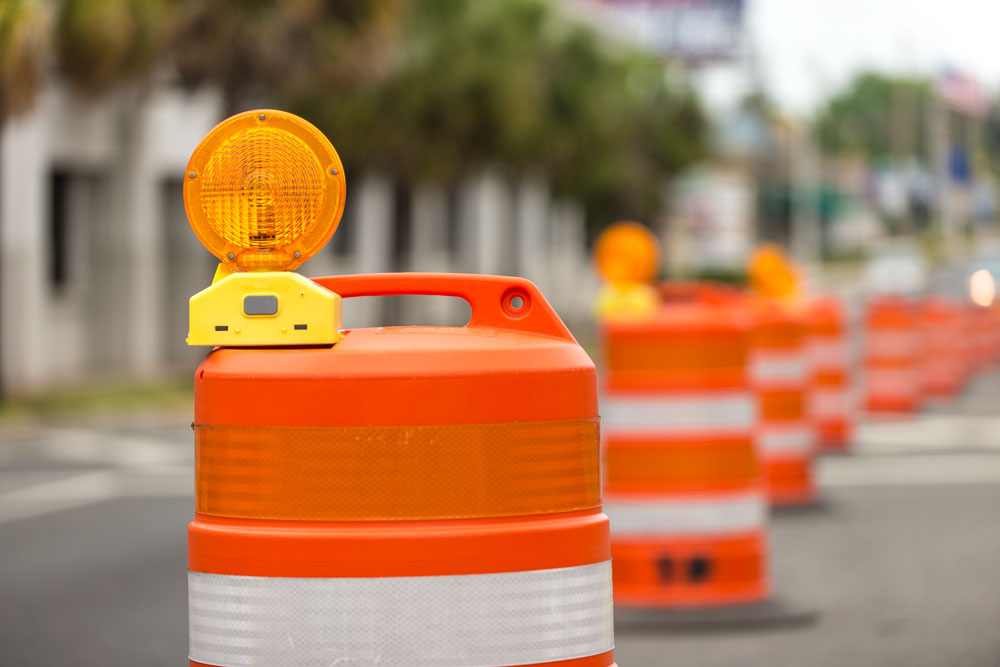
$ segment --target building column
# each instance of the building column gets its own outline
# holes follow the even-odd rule
[[[549,191],[546,182],[538,176],[525,176],[518,184],[516,200],[517,241],[516,254],[516,273],[543,287],[548,281],[547,269],[548,269],[546,240],[550,203]]]
[[[510,192],[503,179],[498,173],[488,170],[475,175],[463,184],[459,204],[460,228],[459,238],[460,266],[469,271],[486,274],[503,274],[511,271],[510,251],[511,211]]]
[[[451,272],[452,263],[448,247],[447,228],[448,204],[445,190],[440,186],[429,184],[421,184],[414,187],[412,192],[410,246],[407,250],[406,270],[426,272]],[[410,324],[459,325],[464,324],[463,313],[468,314],[467,309],[460,299],[441,297],[410,297],[403,302],[401,310],[403,323]]]
[[[354,239],[355,266],[357,273],[380,273],[392,270],[392,241],[393,189],[391,181],[380,173],[368,173],[358,179],[355,191]],[[368,299],[348,299],[344,301],[345,326],[349,328],[382,325],[385,310],[381,303]]]
[[[136,379],[149,378],[162,368],[163,309],[158,300],[164,293],[162,287],[165,239],[160,218],[160,201],[157,174],[151,162],[148,146],[149,132],[157,130],[149,124],[150,109],[146,96],[123,96],[117,111],[121,144],[112,178],[116,205],[114,243],[118,247],[114,257],[118,265],[115,280],[124,297],[113,311],[115,321],[107,323],[110,329],[116,329],[124,333],[122,363],[128,375]]]
[[[47,218],[47,145],[42,113],[31,113],[7,122],[0,130],[0,252],[0,317],[3,326],[0,332],[0,379],[4,393],[27,393],[41,389],[46,379],[46,310],[49,299],[47,280],[47,257],[45,249],[45,222]]]
[[[597,286],[597,281],[589,262],[587,251],[585,214],[581,206],[574,201],[560,200],[551,209],[551,244],[550,253],[551,279],[548,286],[550,292],[547,296],[563,319],[572,324],[578,324],[591,321],[591,306]]]

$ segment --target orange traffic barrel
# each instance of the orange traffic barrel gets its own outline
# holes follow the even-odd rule
[[[989,307],[984,308],[986,324],[988,331],[988,338],[990,342],[991,355],[991,359],[994,364],[1000,363],[1000,306],[995,304]]]
[[[700,293],[686,293],[682,299],[664,304],[646,318],[602,322],[602,415],[606,455],[605,508],[611,520],[615,605],[647,610],[720,606],[761,601],[770,594],[765,500],[754,440],[756,417],[755,400],[747,370],[752,322],[747,312],[702,300]]]
[[[815,424],[820,451],[843,452],[849,448],[853,426],[852,395],[852,367],[849,359],[847,322],[842,301],[831,296],[814,299],[809,305],[807,313],[809,330],[809,360],[813,386],[810,397],[810,412]]]
[[[786,305],[763,299],[756,299],[752,301],[755,315],[751,375],[757,393],[759,405],[758,443],[763,462],[769,500],[772,505],[802,505],[814,502],[817,495],[813,470],[816,451],[816,429],[809,412],[810,379],[806,314]]]
[[[961,332],[961,312],[953,303],[940,296],[926,296],[918,305],[922,353],[919,360],[920,364],[921,390],[926,396],[952,397],[960,391],[964,380],[966,363],[960,346]]]
[[[978,350],[978,343],[974,313],[975,307],[969,304],[956,305],[956,322],[954,334],[955,338],[955,352],[960,360],[963,377],[963,384],[973,378],[980,369]]]
[[[981,372],[991,371],[996,365],[998,352],[997,321],[989,308],[973,305],[970,310],[973,332],[973,344],[975,351],[975,370]]]
[[[334,346],[215,348],[200,365],[195,378],[196,515],[189,528],[190,661],[192,665],[374,665],[400,667],[535,665],[602,667],[613,666],[612,595],[608,520],[602,510],[597,386],[594,365],[535,287],[523,279],[486,276],[410,274],[318,278],[316,282],[343,297],[420,294],[462,297],[471,304],[472,318],[466,327],[386,327],[349,330]]]
[[[914,308],[903,297],[887,295],[874,298],[867,304],[865,319],[864,365],[865,369],[864,388],[864,404],[867,410],[875,412],[913,412],[920,406],[922,399],[919,364],[921,351],[918,322]]]

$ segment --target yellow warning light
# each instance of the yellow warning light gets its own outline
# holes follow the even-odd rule
[[[994,279],[991,273],[985,269],[981,269],[974,272],[969,279],[969,285],[970,297],[975,304],[982,307],[989,307],[994,303],[996,288]]]
[[[333,146],[319,130],[303,119],[289,113],[267,109],[240,113],[216,125],[195,150],[188,164],[184,189],[185,206],[190,223],[199,240],[224,263],[236,271],[277,271],[294,269],[320,250],[334,233],[344,210],[346,185],[341,161]]]
[[[749,283],[751,291],[759,296],[770,298],[789,298],[801,296],[801,280],[793,263],[789,260],[780,246],[770,243],[766,243],[758,246],[753,253],[748,264]]]
[[[233,116],[213,128],[193,153],[185,176],[184,201],[190,223],[198,239],[222,261],[212,285],[190,298],[188,345],[263,346],[334,344],[343,338],[341,297],[292,271],[322,248],[335,231],[344,210],[346,187],[342,164],[333,146],[314,126],[297,116],[276,110],[256,110]]]
[[[625,321],[646,319],[656,308],[658,300],[656,290],[652,285],[639,283],[626,284],[609,282],[601,286],[595,299],[594,310],[597,317],[603,321]]]
[[[600,275],[607,281],[614,284],[647,283],[653,280],[659,270],[660,256],[660,244],[657,238],[648,227],[636,222],[618,222],[606,228],[599,236],[595,244],[593,253],[595,266]]]

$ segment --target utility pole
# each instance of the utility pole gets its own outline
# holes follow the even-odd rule
[[[936,95],[930,95],[927,102],[931,107],[927,117],[928,144],[931,148],[938,226],[941,236],[942,254],[946,262],[952,260],[956,254],[956,218],[950,195],[949,124],[949,111],[947,105]]]

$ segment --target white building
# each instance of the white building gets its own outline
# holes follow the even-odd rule
[[[192,150],[222,115],[219,97],[212,90],[189,93],[170,87],[121,93],[95,101],[81,100],[54,83],[43,93],[31,113],[9,120],[0,134],[0,383],[3,394],[25,394],[63,385],[111,379],[145,379],[192,370],[204,350],[186,348],[187,298],[210,282],[216,262],[198,243],[185,220],[181,179]],[[511,184],[488,170],[471,176],[452,192],[428,186],[405,190],[381,176],[349,174],[345,217],[331,244],[299,270],[306,275],[409,270],[458,271],[523,275],[536,282],[571,326],[587,327],[594,279],[588,266],[582,210],[570,202],[554,202],[540,178]],[[345,325],[456,322],[464,308],[441,298],[345,302]]]

